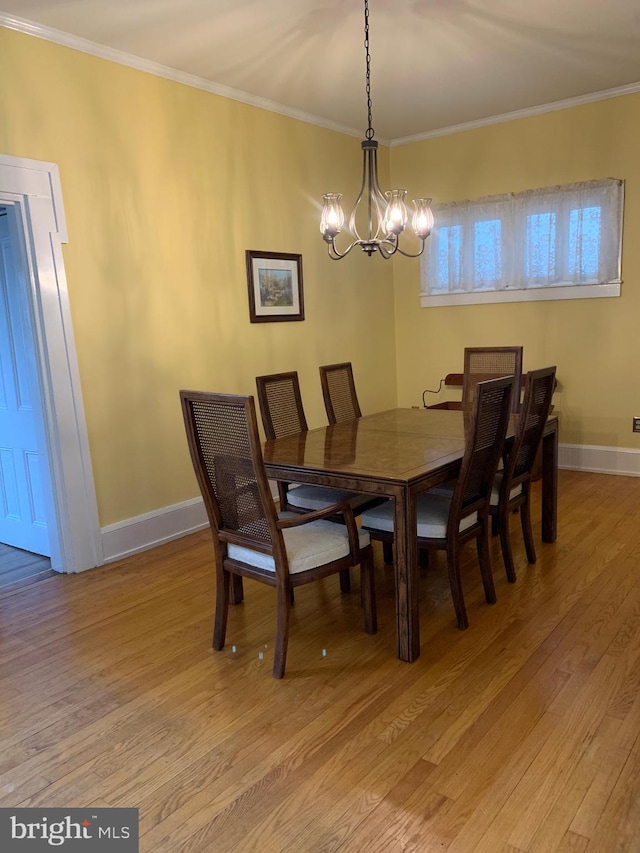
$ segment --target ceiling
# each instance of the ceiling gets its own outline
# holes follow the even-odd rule
[[[636,0],[423,0],[370,0],[370,28],[373,123],[377,139],[393,141],[609,90],[640,91],[640,2]],[[365,73],[363,0],[1,0],[0,23],[57,40],[51,28],[208,81],[216,91],[361,135],[366,127]],[[67,40],[62,42],[85,49],[89,46]]]

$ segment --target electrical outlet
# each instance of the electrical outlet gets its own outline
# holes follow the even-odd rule
[[[640,417],[633,417],[633,422],[632,431],[635,433],[640,433]]]

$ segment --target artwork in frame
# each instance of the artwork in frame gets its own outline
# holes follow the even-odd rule
[[[302,265],[302,256],[298,254],[290,254],[273,252],[246,250],[246,258],[250,316],[250,321],[254,323],[304,320],[304,311]]]

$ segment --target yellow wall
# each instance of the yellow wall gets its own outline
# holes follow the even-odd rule
[[[353,201],[361,167],[359,141],[1,28],[0,47],[5,73],[0,81],[0,153],[59,163],[70,240],[64,253],[101,523],[105,525],[190,498],[197,492],[186,451],[176,392],[183,387],[253,394],[256,374],[298,369],[310,427],[325,423],[317,370],[319,363],[352,360],[363,412],[420,403],[422,392],[449,371],[461,371],[465,345],[523,343],[526,369],[556,363],[561,387],[556,396],[564,442],[640,447],[640,437],[630,433],[631,415],[639,413],[640,349],[636,347],[640,300],[640,192],[640,95],[632,95],[381,151],[381,181],[445,201],[611,176],[626,179],[622,298],[420,309],[418,262],[399,257],[389,264],[357,254],[342,262],[329,261],[318,231],[320,194],[338,188]],[[250,248],[303,254],[306,321],[299,323],[249,324],[244,251]]]
[[[404,259],[394,261],[399,404],[419,404],[423,388],[437,388],[439,378],[450,372],[462,372],[464,346],[523,344],[525,370],[556,363],[560,387],[554,402],[561,415],[561,442],[640,448],[640,436],[631,434],[631,417],[640,413],[640,348],[637,341],[640,316],[640,218],[640,95],[635,94],[447,136],[392,149],[392,182],[442,202],[607,177],[626,179],[621,298],[610,298],[432,308],[419,308],[419,269],[415,263]]]
[[[165,80],[0,27],[0,49],[4,71],[0,84],[0,153],[58,163],[70,241],[63,249],[101,522],[103,526],[193,497],[198,493],[186,449],[178,397],[180,387],[253,394],[257,374],[298,369],[309,426],[326,423],[319,382],[318,364],[352,360],[362,409],[367,413],[396,405],[393,283],[390,267],[357,254],[345,262],[328,259],[318,228],[321,192],[340,189],[353,200],[362,164],[358,140]],[[302,253],[306,320],[302,322],[249,324],[244,250],[249,249]],[[388,151],[381,151],[383,172],[388,171]]]

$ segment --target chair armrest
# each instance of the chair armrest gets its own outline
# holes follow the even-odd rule
[[[285,518],[278,518],[277,523],[279,529],[283,530],[340,514],[343,515],[351,552],[353,556],[353,565],[360,563],[360,548],[358,531],[352,507],[346,502],[340,502],[318,510]]]

